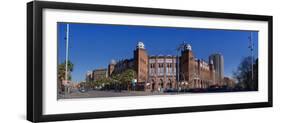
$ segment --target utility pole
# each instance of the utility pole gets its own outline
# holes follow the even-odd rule
[[[69,53],[68,55],[69,50],[68,52],[69,46],[69,24],[67,24],[66,27],[66,55],[65,68],[65,94],[67,94],[68,90],[68,88],[66,86],[67,86],[68,78],[68,57]]]
[[[254,69],[253,71],[254,67],[253,69],[254,65],[254,55],[253,51],[254,49],[254,45],[252,36],[252,32],[250,32],[249,43],[249,47],[248,48],[250,49],[251,55],[251,74],[252,72],[251,78],[253,82],[254,77],[253,73],[254,75]]]

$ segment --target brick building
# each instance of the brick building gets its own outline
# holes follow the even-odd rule
[[[148,79],[148,55],[144,45],[142,42],[138,42],[138,43],[135,50],[134,51],[134,61],[135,65],[134,63],[135,70],[137,74],[137,78],[136,78],[138,83],[145,83]]]
[[[228,77],[224,77],[223,81],[223,85],[228,87],[229,88],[235,88],[236,82],[235,84],[235,80]]]
[[[92,71],[88,71],[86,75],[86,82],[94,81],[99,80],[105,78],[109,77],[108,76],[108,70],[103,68],[99,68],[101,69],[96,69]]]
[[[127,59],[116,62],[113,60],[108,66],[108,73],[109,77],[112,73],[119,73],[128,69],[133,69],[136,71],[137,75],[136,79],[138,84],[144,86],[143,88],[147,91],[159,91],[167,89],[186,88],[208,88],[209,86],[218,84],[219,81],[215,80],[217,74],[212,56],[211,55],[208,62],[201,59],[198,59],[194,56],[191,45],[187,44],[183,44],[183,48],[181,49],[181,53],[178,57],[169,55],[165,56],[149,56],[146,49],[144,44],[139,41],[134,51],[134,55],[133,59]],[[220,68],[223,68],[223,62],[220,62]],[[217,64],[218,61],[215,59]],[[219,56],[222,58],[222,55]]]
[[[133,59],[123,59],[125,60],[121,60],[117,62],[115,60],[111,60],[110,64],[108,66],[108,75],[110,76],[115,73],[119,73],[123,72],[128,69],[135,69],[135,62],[134,64],[135,60]]]
[[[214,78],[215,72],[214,68],[213,61],[206,62],[206,61],[199,59],[195,58],[195,57],[193,54],[191,46],[189,44],[185,44],[184,47],[184,48],[181,53],[180,62],[180,74],[181,80],[189,82],[188,83],[188,88],[206,88],[210,86],[211,85],[215,84]]]
[[[166,89],[171,89],[176,88],[176,74],[177,70],[176,65],[177,61],[175,56],[171,56],[170,55],[166,56],[150,56],[149,59],[148,71],[149,70],[148,76],[148,80],[146,84],[146,89],[152,91],[158,90],[159,91]]]

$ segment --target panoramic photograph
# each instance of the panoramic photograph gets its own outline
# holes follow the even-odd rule
[[[57,49],[57,99],[97,98],[106,97],[140,96],[161,95],[168,95],[208,93],[228,93],[258,91],[258,31],[248,30],[229,30],[180,27],[160,27],[154,26],[124,25],[77,23],[58,22],[57,25]]]

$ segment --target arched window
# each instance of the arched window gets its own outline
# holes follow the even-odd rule
[[[171,88],[172,88],[172,80],[171,79],[167,80],[170,81],[168,83],[168,87]]]
[[[155,89],[155,80],[153,78],[151,81],[151,88],[153,92]]]
[[[160,79],[160,85],[162,89],[164,87],[164,83],[162,79]]]

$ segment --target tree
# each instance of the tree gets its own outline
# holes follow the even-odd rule
[[[64,61],[63,63],[59,64],[58,67],[58,77],[57,75],[58,79],[58,87],[61,88],[63,80],[65,80],[65,69],[66,65]],[[66,62],[68,63],[68,72],[72,72],[74,67],[74,64],[70,61]],[[71,78],[71,74],[68,74],[68,80],[69,80],[73,79]]]
[[[127,85],[127,91],[128,89],[129,91],[129,86],[131,81],[136,78],[136,72],[132,69],[128,69],[124,71],[121,75],[121,80],[122,84],[123,84]]]
[[[126,70],[121,73],[115,73],[111,76],[111,80],[112,84],[120,84],[128,88],[126,89],[129,90],[129,85],[132,80],[136,78],[136,72],[132,69],[128,69]]]
[[[113,74],[111,77],[112,81],[116,83],[121,83],[121,74]]]
[[[241,86],[240,87],[245,89],[246,90],[257,90],[257,78],[256,80],[255,75],[252,75],[252,58],[253,57],[249,56],[244,58],[243,58],[236,71],[234,71],[233,76],[238,80],[238,84],[237,85]],[[254,65],[253,66],[255,67],[257,63],[258,62],[254,63],[253,63]],[[254,79],[252,79],[252,76],[254,76]],[[253,68],[256,69],[258,68]]]
[[[111,79],[106,77],[102,77],[104,78],[101,78],[97,80],[94,81],[94,84],[97,86],[106,85],[110,85],[111,83]]]

